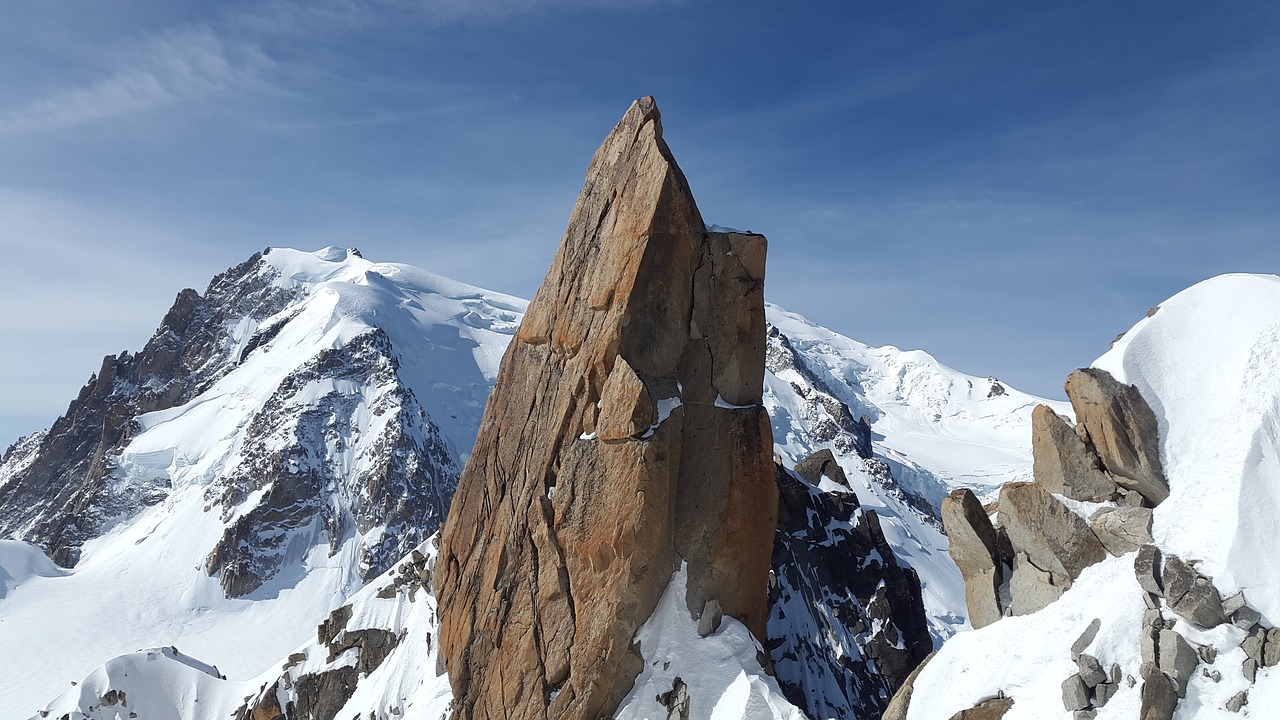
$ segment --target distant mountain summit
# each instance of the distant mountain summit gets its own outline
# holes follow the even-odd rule
[[[525,303],[405,266],[369,262],[354,250],[328,248],[312,253],[277,248],[266,251],[216,277],[203,294],[184,289],[143,351],[108,357],[56,424],[15,444],[0,466],[0,534],[39,546],[72,573],[64,577],[38,577],[16,588],[0,605],[2,643],[58,646],[62,659],[0,659],[5,673],[58,673],[26,681],[20,690],[31,707],[111,656],[145,645],[177,644],[218,661],[224,671],[256,672],[297,645],[322,615],[429,537],[443,521],[501,356]],[[50,605],[69,609],[60,624],[41,622]],[[75,608],[77,598],[95,598],[89,609]]]

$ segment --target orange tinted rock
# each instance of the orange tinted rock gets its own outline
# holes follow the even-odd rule
[[[767,610],[767,584],[777,507],[770,426],[761,402],[764,367],[763,237],[736,233],[707,235],[687,184],[662,138],[659,112],[650,97],[636,101],[596,153],[556,257],[506,355],[446,523],[434,579],[441,615],[440,646],[454,691],[456,718],[597,718],[610,715],[632,686],[642,664],[631,643],[682,561],[688,564],[687,604],[693,617],[712,599],[763,639]]]

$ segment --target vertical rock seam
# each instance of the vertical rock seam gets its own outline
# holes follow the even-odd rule
[[[632,638],[654,609],[674,572],[687,562],[687,605],[693,618],[712,600],[763,640],[767,615],[767,587],[777,508],[770,423],[762,403],[765,339],[763,288],[766,242],[759,234],[707,233],[690,191],[663,138],[659,113],[652,97],[636,100],[596,153],[556,256],[507,353],[443,531],[434,577],[441,618],[440,647],[455,695],[454,718],[597,718],[610,715],[630,689],[642,666]]]

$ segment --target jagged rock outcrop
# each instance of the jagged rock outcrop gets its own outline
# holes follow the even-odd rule
[[[309,300],[309,284],[281,270],[300,255],[318,263],[365,262],[356,250],[331,248],[316,255],[269,249],[215,277],[204,294],[184,289],[143,351],[110,357],[48,432],[16,445],[1,464],[0,533],[43,546],[60,565],[75,565],[82,542],[96,536],[105,521],[125,520],[174,493],[175,475],[193,463],[210,462],[200,478],[206,511],[218,513],[224,525],[218,543],[206,550],[205,571],[218,577],[227,596],[248,596],[314,545],[327,542],[333,552],[354,534],[362,535],[358,572],[363,579],[373,578],[440,527],[460,471],[441,432],[401,377],[398,352],[383,328],[370,327],[318,349],[272,351],[273,342],[284,335],[316,332],[302,316]],[[209,392],[223,408],[244,397],[245,417],[221,443],[201,443],[196,415]],[[150,428],[181,419],[189,430],[134,456],[131,443],[147,439]],[[218,384],[245,369],[236,389]],[[279,385],[254,384],[278,371]],[[162,423],[140,416],[169,410]]]
[[[459,472],[439,429],[398,377],[399,361],[386,333],[376,329],[355,337],[340,348],[326,350],[288,375],[245,429],[241,465],[205,491],[210,504],[219,507],[227,527],[204,561],[207,574],[217,576],[228,597],[242,597],[257,589],[280,569],[294,534],[317,522],[324,530],[332,553],[353,530],[364,535],[377,526],[385,528],[373,541],[362,545],[359,569],[365,580],[378,575],[442,526]],[[360,428],[362,415],[380,419],[366,434]],[[317,384],[336,388],[316,398],[313,393]],[[244,501],[258,491],[258,502],[246,507]],[[365,389],[351,394],[337,390],[343,386]]]
[[[1000,489],[1000,521],[1016,553],[1012,582],[1014,586],[1012,608],[1014,614],[1026,614],[1039,609],[1067,589],[1084,568],[1106,558],[1106,551],[1085,521],[1055,497],[1040,482],[1007,484]]]
[[[793,471],[812,486],[818,486],[823,477],[848,489],[849,483],[846,475],[829,449],[824,449],[816,452],[794,465]]]
[[[443,532],[435,579],[441,614],[440,645],[455,693],[455,718],[596,718],[610,714],[633,684],[641,665],[630,644],[677,569],[685,567],[688,579],[687,605],[693,618],[712,600],[763,639],[767,614],[767,585],[777,506],[769,421],[761,403],[765,338],[763,295],[765,239],[757,235],[706,232],[691,194],[662,137],[660,115],[651,97],[635,102],[595,155],[559,250],[507,353]]]
[[[861,508],[853,492],[821,492],[808,477],[801,478],[779,466],[775,469],[779,491],[778,529],[772,554],[776,584],[772,587],[768,645],[777,678],[787,698],[812,717],[878,716],[898,689],[932,649],[917,573],[899,563],[885,538],[875,511]],[[827,477],[840,468],[821,451],[800,463],[811,469],[824,467]]]
[[[203,296],[192,289],[181,290],[156,332],[140,352],[108,356],[61,416],[40,439],[38,447],[22,458],[26,467],[14,473],[11,481],[0,487],[0,533],[42,546],[57,564],[70,568],[78,562],[82,543],[95,536],[104,520],[129,514],[163,499],[170,491],[163,481],[122,486],[108,482],[118,451],[138,429],[133,419],[144,413],[172,408],[196,396],[235,366],[239,347],[226,331],[233,321],[245,318],[258,321],[277,313],[294,295],[271,283],[272,278],[257,272],[261,255],[257,254],[213,279]]]
[[[948,552],[964,577],[966,602],[970,622],[975,629],[998,621],[1003,613],[998,592],[1003,581],[1003,569],[996,532],[989,517],[974,494],[965,487],[952,492],[944,499],[941,510],[942,519],[950,542]]]
[[[1064,387],[1077,417],[1078,423],[1117,484],[1129,490],[1139,492],[1155,506],[1168,497],[1168,486],[1160,459],[1158,423],[1152,410],[1134,386],[1120,383],[1107,372],[1096,368],[1084,368],[1071,373]]]
[[[1064,386],[1081,422],[1075,427],[1044,404],[1032,411],[1033,482],[1003,485],[996,508],[999,520],[994,545],[973,536],[981,525],[975,498],[965,513],[956,493],[952,493],[949,517],[944,502],[944,520],[951,539],[951,552],[964,576],[971,623],[980,628],[998,619],[998,612],[1020,615],[1037,611],[1060,597],[1082,570],[1108,556],[1131,552],[1151,541],[1151,508],[1169,494],[1160,464],[1158,428],[1151,409],[1133,386],[1121,384],[1104,371],[1090,368],[1074,371]],[[1104,503],[1086,519],[1065,501]],[[1006,583],[1009,607],[1002,607],[1001,583]],[[999,572],[1010,565],[1012,573]]]
[[[1033,473],[1036,481],[1044,485],[1050,492],[1059,493],[1076,500],[1098,502],[1109,500],[1117,489],[1116,484],[1101,466],[1098,459],[1068,422],[1046,405],[1039,405],[1033,411],[1032,424]]]
[[[776,375],[793,369],[805,383],[792,382],[792,387],[805,401],[807,413],[806,419],[811,437],[818,442],[832,442],[840,452],[854,452],[865,460],[873,457],[871,428],[866,414],[856,418],[849,406],[840,400],[825,380],[811,368],[804,355],[796,351],[789,338],[776,327],[769,326],[767,332],[766,367]],[[928,503],[920,499],[926,508]]]

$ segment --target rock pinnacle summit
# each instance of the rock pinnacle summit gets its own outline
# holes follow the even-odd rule
[[[506,354],[443,532],[433,578],[441,616],[440,648],[455,693],[454,718],[597,718],[610,715],[631,688],[643,664],[633,637],[653,612],[675,572],[687,573],[686,602],[691,619],[722,611],[763,639],[768,612],[767,587],[778,502],[772,459],[772,432],[762,398],[766,338],[763,292],[766,245],[763,235],[707,231],[683,175],[663,139],[660,113],[652,97],[636,100],[595,154],[557,254]]]

